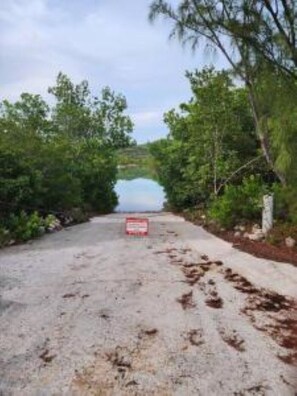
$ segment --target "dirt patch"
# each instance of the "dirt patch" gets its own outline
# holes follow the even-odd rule
[[[242,311],[250,320],[253,325],[256,329],[264,332],[268,335],[281,347],[292,351],[292,353],[285,355],[278,355],[279,358],[289,364],[296,365],[297,347],[297,316],[296,301],[290,298],[268,290],[256,287],[243,277],[238,274],[233,273],[231,269],[225,269],[225,279],[231,282],[236,289],[243,293],[249,295],[245,301],[245,305]]]
[[[289,299],[284,296],[277,294],[279,293],[268,291],[260,291],[254,296],[249,298],[249,309],[251,309],[266,312],[278,312],[282,310],[289,310],[293,307]]]
[[[132,365],[132,361],[130,353],[127,348],[117,347],[116,348],[113,352],[106,353],[106,355],[107,361],[111,363],[113,367],[130,369]]]
[[[141,329],[139,333],[138,334],[138,339],[142,342],[148,341],[149,339],[153,339],[158,333],[159,332],[158,329],[154,328],[149,328],[147,329]],[[141,344],[141,347],[139,344],[138,347],[143,348],[143,345],[145,344]]]
[[[267,394],[267,390],[270,389],[265,386],[261,385],[257,385],[243,390],[242,391],[234,392],[234,396],[249,396],[253,395],[258,396],[264,396]]]
[[[212,308],[219,309],[223,307],[223,301],[221,297],[219,296],[217,291],[215,287],[211,287],[213,288],[207,290],[206,287],[206,285],[204,285],[203,291],[207,298],[206,297],[205,304],[208,306]]]
[[[144,330],[144,334],[150,336],[155,336],[158,332],[159,331],[155,328],[152,329]]]
[[[167,248],[163,250],[159,250],[152,253],[156,255],[161,254],[167,254],[169,255],[174,253],[178,251],[177,250],[176,248]]]
[[[297,352],[293,353],[291,353],[283,355],[284,354],[280,355],[279,353],[278,358],[285,363],[290,365],[297,366]]]
[[[240,352],[244,352],[245,350],[244,340],[237,334],[235,330],[234,329],[231,333],[227,333],[225,330],[221,329],[219,332],[220,335],[223,341],[230,346]]]
[[[205,222],[195,216],[188,215],[184,212],[178,214],[187,220],[196,225],[203,227],[207,231],[228,242],[232,243],[233,247],[237,249],[248,253],[256,257],[281,262],[289,263],[297,267],[297,248],[288,248],[284,243],[285,236],[291,235],[295,237],[296,230],[291,230],[282,235],[282,243],[276,246],[266,241],[253,241],[247,238],[234,236],[234,231],[228,230],[222,231],[216,226],[210,225],[206,225]],[[277,233],[277,229],[273,233]]]
[[[67,293],[63,295],[62,298],[66,299],[73,298],[77,296],[77,293]]]
[[[125,386],[128,387],[133,386],[137,386],[138,385],[137,381],[133,380],[128,382],[127,382]]]
[[[190,342],[191,345],[196,346],[200,346],[200,345],[204,344],[203,335],[202,330],[195,329],[191,329],[186,335],[186,339]]]
[[[56,356],[57,355],[51,354],[50,353],[48,349],[45,349],[39,356],[40,359],[46,364],[51,363],[52,361]]]
[[[167,230],[166,233],[169,234],[175,234],[175,231]]]
[[[196,268],[191,267],[187,267],[185,264],[182,268],[182,270],[186,278],[186,282],[191,286],[195,285],[204,275],[204,272],[200,269],[196,267]]]
[[[152,253],[156,255],[162,254],[166,254],[166,250],[162,250],[160,251],[156,251]]]
[[[297,267],[297,250],[289,248],[284,245],[276,246],[264,241],[252,241],[246,238],[241,237],[239,238],[235,237],[233,231],[214,232],[210,229],[206,229],[210,232],[227,241],[232,243],[234,248],[248,253],[254,256],[259,258],[263,258],[279,262],[284,262],[292,264]]]
[[[209,262],[195,263],[183,263],[181,267],[186,279],[186,281],[190,286],[194,286],[205,274],[207,272],[214,266],[220,265],[222,264],[217,264],[217,262],[207,261]]]
[[[209,261],[209,257],[206,255],[202,255],[200,256],[202,260]]]
[[[191,268],[196,267],[199,265],[196,263],[184,263],[183,266],[185,268]]]
[[[219,309],[223,307],[223,301],[221,297],[217,296],[209,296],[205,301],[206,305],[213,308]]]
[[[173,260],[178,257],[176,256],[178,255],[173,254],[169,254],[169,258],[172,260]]]
[[[278,355],[279,358],[288,364],[297,365],[297,329],[296,325],[282,325],[277,317],[273,316],[266,317],[266,322],[264,323],[257,320],[257,316],[250,312],[247,314],[250,318],[255,328],[266,333],[268,335],[280,346],[285,349],[291,351],[287,353],[282,353]]]
[[[182,248],[181,250],[180,248],[180,253],[183,254],[185,254],[192,251],[192,249],[188,248]]]
[[[225,270],[225,279],[233,283],[234,288],[244,293],[253,295],[255,296],[250,296],[248,300],[249,304],[248,308],[250,309],[262,311],[278,312],[281,310],[286,310],[293,309],[295,305],[294,301],[287,297],[274,292],[263,289],[257,288],[253,285],[247,279],[236,273],[233,273],[231,269],[229,268]]]
[[[224,276],[226,280],[232,282],[234,287],[235,288],[240,291],[244,293],[253,294],[258,292],[258,289],[253,286],[247,279],[236,273],[233,273],[231,269],[227,268],[224,273]]]
[[[171,262],[172,265],[179,265],[183,264],[183,259],[172,259]]]
[[[177,299],[177,303],[178,302],[183,306],[181,307],[185,310],[192,308],[194,308],[196,305],[193,300],[193,292],[192,290],[188,293],[183,294],[180,298]]]

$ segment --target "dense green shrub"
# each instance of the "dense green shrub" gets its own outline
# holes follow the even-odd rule
[[[21,211],[19,215],[12,214],[6,223],[7,226],[12,239],[19,241],[26,241],[32,238],[37,237],[42,234],[42,232],[45,226],[45,220],[35,212],[31,214],[28,214],[23,211]]]
[[[230,78],[226,72],[216,72],[212,69],[206,69],[200,72],[188,73],[187,76],[190,82],[193,96],[189,102],[180,106],[180,112],[170,111],[165,114],[165,121],[169,129],[168,137],[152,144],[150,148],[152,154],[155,159],[156,168],[159,178],[165,189],[169,205],[173,208],[179,210],[199,205],[207,206],[212,196],[220,193],[225,182],[237,169],[259,156],[259,145],[255,136],[252,117],[248,104],[247,92],[244,88],[234,87]],[[244,175],[255,173],[256,162],[242,172],[236,173],[231,181],[239,185]],[[267,170],[264,165],[263,171]]]
[[[275,217],[283,221],[288,221],[296,225],[297,225],[297,188],[293,186],[288,186],[284,187],[279,184],[275,184],[273,189],[274,195],[274,207]]]
[[[281,245],[285,245],[285,241],[287,237],[290,237],[296,240],[297,240],[297,229],[296,224],[293,224],[289,222],[284,222],[278,221],[274,226],[269,232],[266,239],[270,244],[277,246]]]
[[[261,218],[262,204],[262,198],[265,193],[267,193],[267,187],[259,177],[250,176],[249,178],[245,178],[242,184],[237,186],[233,185],[226,186],[225,190],[223,195],[214,199],[209,208],[209,216],[217,221],[221,225],[228,228],[232,227],[238,222],[251,221],[253,220],[258,222]]]
[[[99,96],[92,97],[86,81],[74,86],[68,77],[60,73],[55,87],[50,88],[49,92],[54,95],[56,102],[51,109],[39,95],[23,94],[17,102],[13,103],[4,100],[0,106],[0,239],[4,241],[8,239],[27,240],[38,235],[43,220],[37,214],[58,213],[68,215],[80,222],[87,212],[107,213],[113,210],[117,203],[117,197],[114,191],[117,176],[116,149],[129,146],[132,142],[130,135],[134,125],[125,113],[127,106],[124,96],[115,94],[110,88],[104,88]]]
[[[11,239],[11,236],[9,230],[3,226],[0,226],[0,247],[2,247],[8,244]]]

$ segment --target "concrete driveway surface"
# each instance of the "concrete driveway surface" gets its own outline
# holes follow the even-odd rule
[[[231,245],[170,213],[146,214],[150,219],[150,236],[145,238],[129,237],[124,234],[124,215],[116,214],[94,218],[88,223],[76,226],[25,245],[3,249],[0,255],[0,395],[247,395],[296,395],[297,375],[297,324],[295,300],[297,292],[297,267],[259,259],[233,249]]]

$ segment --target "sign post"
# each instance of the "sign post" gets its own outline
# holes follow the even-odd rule
[[[265,195],[263,198],[263,202],[262,221],[262,231],[265,235],[266,234],[272,229],[273,225],[273,195]]]
[[[142,218],[128,217],[130,218],[126,218],[126,233],[127,235],[144,236],[148,236],[149,228],[149,220],[146,218]]]

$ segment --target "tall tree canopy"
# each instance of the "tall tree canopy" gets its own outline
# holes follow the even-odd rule
[[[114,92],[108,87],[104,88],[98,97],[92,97],[87,80],[76,85],[65,75],[60,73],[54,86],[48,90],[56,99],[50,107],[41,96],[25,93],[14,103],[4,100],[0,105],[0,220],[7,219],[13,213],[18,215],[22,210],[38,210],[42,213],[70,211],[75,208],[104,212],[112,210],[118,200],[114,191],[117,171],[115,150],[121,147],[127,147],[132,143],[131,134],[134,125],[126,114],[127,104],[125,97]]]
[[[199,72],[187,73],[193,95],[190,101],[181,105],[179,112],[172,110],[165,114],[165,121],[169,129],[168,138],[151,144],[151,149],[156,161],[158,174],[165,188],[169,202],[175,208],[181,208],[207,202],[211,196],[216,196],[222,189],[227,179],[241,166],[259,157],[259,149],[255,135],[251,112],[249,108],[246,88],[235,88],[227,72],[216,72],[212,69],[207,68]],[[242,173],[233,178],[233,182],[240,182],[242,178]]]
[[[177,36],[185,43],[190,42],[194,49],[198,45],[199,41],[203,38],[222,51],[232,65],[239,71],[239,65],[236,65],[244,50],[248,50],[255,60],[259,56],[267,61],[273,66],[297,78],[296,70],[297,66],[296,30],[297,24],[297,3],[293,0],[182,0],[175,6],[171,5],[169,1],[161,0],[156,0],[151,4],[150,19],[155,19],[158,15],[162,15],[174,22],[171,36]],[[237,51],[233,55],[234,45]]]
[[[176,37],[181,40],[183,44],[190,44],[194,50],[201,43],[220,51],[228,61],[234,73],[243,80],[249,90],[249,99],[254,119],[255,126],[262,149],[267,162],[284,185],[288,182],[288,177],[279,163],[283,163],[283,154],[289,156],[291,152],[288,146],[289,138],[282,139],[282,135],[286,135],[286,132],[273,127],[278,123],[270,123],[267,111],[263,111],[263,104],[268,98],[263,96],[263,91],[258,89],[269,77],[272,85],[279,80],[283,88],[283,79],[291,81],[296,93],[297,67],[296,31],[297,23],[297,3],[293,0],[182,0],[172,5],[170,1],[156,0],[151,4],[150,13],[150,19],[153,20],[162,15],[172,23],[171,37]],[[284,141],[281,152],[277,151],[281,147],[280,140]]]
[[[103,88],[99,97],[91,95],[88,82],[84,81],[76,85],[72,83],[70,78],[60,72],[57,78],[56,85],[48,90],[56,98],[56,105],[52,111],[52,119],[55,126],[55,130],[76,138],[95,138],[115,148],[120,148],[129,146],[132,142],[130,135],[133,129],[133,124],[131,120],[125,113],[127,107],[127,103],[125,97],[112,91],[109,87]]]

